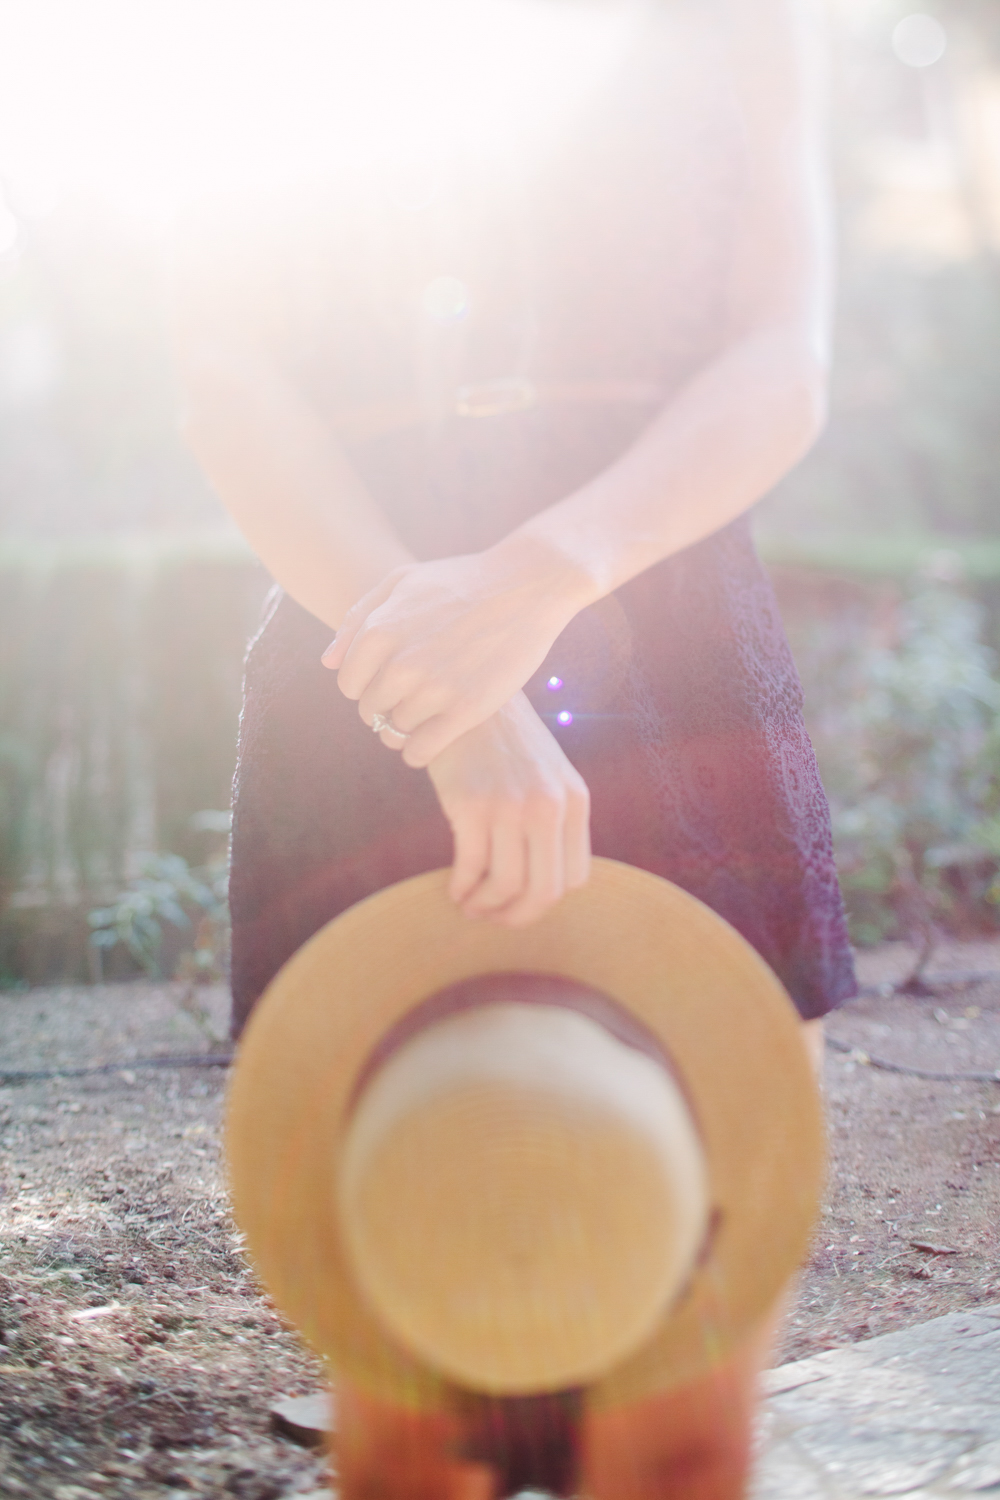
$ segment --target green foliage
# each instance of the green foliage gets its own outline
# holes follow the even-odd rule
[[[994,677],[994,655],[982,642],[984,615],[979,605],[948,588],[925,584],[901,604],[890,623],[891,638],[865,645],[857,632],[820,628],[802,658],[813,735],[832,810],[838,862],[857,940],[872,940],[892,931],[927,936],[936,922],[969,915],[968,907],[978,905],[982,921],[1000,853],[1000,685]]]
[[[132,880],[110,905],[90,911],[89,922],[92,929],[90,941],[96,948],[111,949],[121,942],[149,977],[161,978],[160,958],[165,924],[192,931],[192,941],[177,966],[185,978],[205,982],[225,976],[229,931],[228,898],[228,869],[224,857],[199,868],[192,868],[183,857],[174,854],[146,855],[139,876]]]

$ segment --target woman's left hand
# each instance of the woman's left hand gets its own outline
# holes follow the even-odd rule
[[[376,714],[390,718],[399,735],[383,730],[383,744],[401,751],[408,766],[425,767],[460,736],[485,721],[516,693],[540,666],[557,635],[585,603],[581,582],[566,561],[532,546],[512,547],[505,543],[482,553],[404,565],[391,573],[352,607],[323,659],[324,666],[337,671],[341,692],[358,702],[362,720],[371,725]]]
[[[511,926],[525,925],[538,919],[568,891],[584,885],[590,869],[589,792],[582,778],[522,692],[517,694],[487,721],[459,739],[429,765],[427,771],[454,836],[454,862],[448,885],[449,894],[465,915]]]

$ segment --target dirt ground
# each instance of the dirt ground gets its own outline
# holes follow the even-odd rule
[[[319,1390],[324,1373],[256,1288],[228,1212],[218,1153],[225,1069],[197,1067],[146,1070],[128,1065],[140,1057],[207,1050],[210,1030],[224,1031],[225,995],[205,994],[208,1014],[199,1025],[182,1005],[180,987],[136,984],[0,995],[0,1070],[114,1062],[112,1073],[5,1085],[0,1097],[0,1494],[70,1500],[120,1496],[143,1500],[205,1495],[261,1500],[311,1492],[325,1484],[322,1458],[271,1431],[269,1409],[275,1397]],[[861,958],[862,981],[877,990],[831,1018],[827,1054],[827,1095],[832,1163],[828,1199],[778,1363],[1000,1298],[1000,1082],[934,1081],[878,1069],[869,1057],[943,1073],[990,1073],[1000,1068],[1000,943],[949,945],[936,956],[933,971],[963,976],[918,999],[889,993],[911,962],[906,948],[890,944]]]

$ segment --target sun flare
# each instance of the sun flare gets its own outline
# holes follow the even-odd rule
[[[323,177],[342,168],[357,170],[380,158],[430,159],[457,148],[496,154],[528,134],[560,128],[629,43],[643,0],[323,0],[214,0],[7,0],[0,8],[0,171],[14,200],[29,211],[59,190],[96,192],[135,206],[165,204],[221,187]]]

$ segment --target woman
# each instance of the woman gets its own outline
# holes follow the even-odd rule
[[[280,589],[250,652],[235,801],[232,869],[234,1030],[278,967],[319,926],[373,889],[450,861],[452,897],[471,919],[528,924],[587,877],[590,849],[664,874],[712,905],[753,943],[787,984],[818,1060],[823,1014],[855,990],[823,795],[801,717],[800,690],[769,586],[752,551],[746,512],[811,446],[823,421],[829,333],[829,250],[806,5],[799,0],[654,0],[621,7],[624,40],[601,82],[555,133],[501,165],[461,150],[420,177],[371,169],[340,185],[333,206],[311,202],[262,269],[248,266],[253,247],[188,277],[179,320],[191,446]],[[589,1431],[588,1488],[603,1497],[653,1497],[683,1473],[686,1496],[738,1495],[745,1469],[753,1371],[766,1346],[763,1340],[705,1387]],[[343,1481],[352,1495],[384,1480],[393,1492],[441,1494],[416,1464],[388,1478],[395,1419],[344,1393],[355,1437]]]

